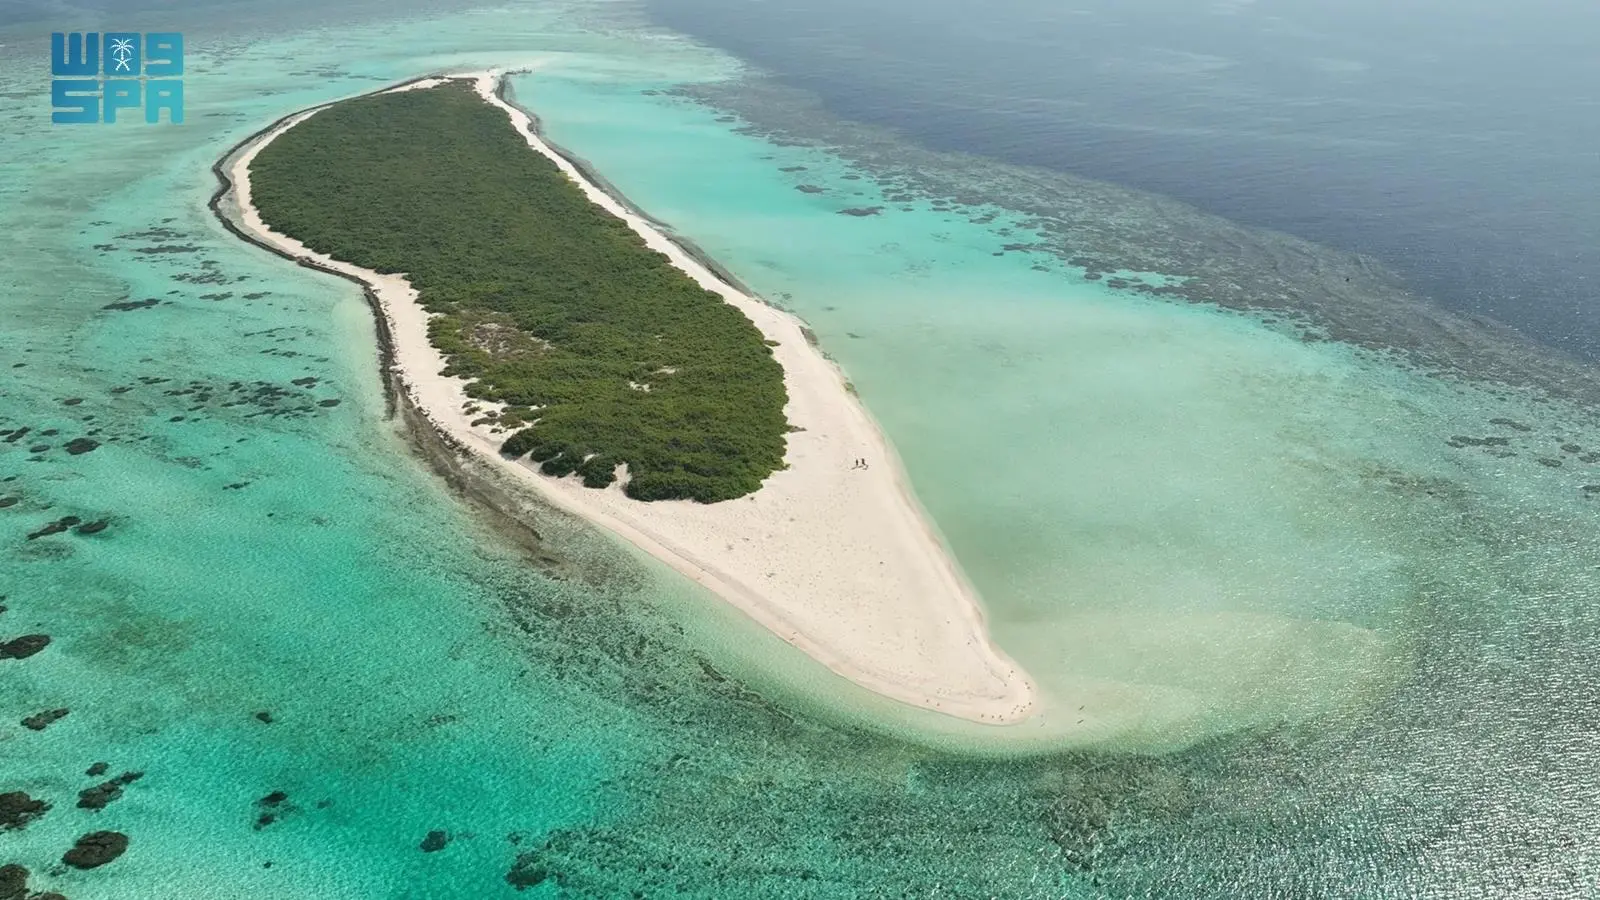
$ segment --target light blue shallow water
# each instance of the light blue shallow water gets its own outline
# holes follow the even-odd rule
[[[1584,647],[1596,630],[1591,450],[1600,440],[1580,410],[1511,389],[1426,378],[1349,347],[1304,341],[1253,319],[1091,283],[1056,258],[1001,249],[1029,233],[1005,208],[891,199],[893,174],[865,169],[852,149],[780,145],[669,91],[679,83],[740,75],[736,61],[633,22],[625,7],[533,4],[445,12],[277,10],[268,22],[190,10],[189,120],[182,128],[49,127],[43,55],[5,62],[0,192],[4,305],[0,429],[33,429],[0,449],[0,540],[0,634],[50,633],[53,645],[28,661],[0,661],[0,713],[12,720],[60,705],[73,711],[43,732],[0,729],[0,790],[25,790],[55,805],[42,820],[0,836],[0,854],[71,897],[478,897],[515,894],[503,878],[518,859],[549,876],[525,896],[863,897],[1292,896],[1581,896],[1594,884],[1591,719]],[[447,489],[384,417],[371,316],[349,285],[296,269],[234,240],[209,216],[210,164],[238,139],[286,112],[431,70],[537,64],[514,85],[552,135],[771,299],[808,319],[901,449],[919,494],[986,598],[998,640],[1044,682],[1055,703],[1041,730],[1095,721],[1074,747],[1019,759],[938,750],[894,732],[927,723],[857,697],[652,564],[559,516],[535,518],[547,571]],[[50,870],[74,836],[100,827],[128,832],[130,852],[93,873]],[[146,775],[99,814],[72,808],[97,760]],[[99,534],[26,535],[65,514],[110,522]],[[60,443],[93,430],[102,447],[74,457]],[[941,161],[982,187],[982,160]],[[417,848],[433,828],[454,836],[437,854]],[[4,44],[43,47],[32,31],[4,34]],[[839,208],[881,205],[879,216],[840,216]],[[861,729],[863,712],[895,724]],[[151,309],[104,308],[151,297]]]
[[[1104,722],[1096,737],[1158,746],[1192,740],[1214,729],[1313,716],[1388,678],[1405,653],[1393,642],[1441,558],[1432,497],[1395,489],[1395,483],[1438,481],[1481,492],[1490,504],[1546,503],[1581,522],[1588,511],[1580,473],[1441,449],[1452,435],[1477,435],[1493,417],[1526,416],[1528,400],[1418,377],[1369,354],[1336,344],[1306,343],[1246,317],[1151,299],[1082,279],[1056,258],[1002,250],[1028,234],[1018,216],[925,200],[896,202],[829,151],[772,144],[745,132],[743,120],[657,93],[663,85],[585,59],[553,61],[517,83],[522,100],[540,111],[552,140],[579,151],[643,207],[691,236],[763,293],[809,320],[898,443],[922,498],[981,589],[1000,640],[1067,705]],[[1471,565],[1477,554],[1451,536],[1448,559]],[[841,209],[878,206],[875,216],[839,215]],[[1547,438],[1541,455],[1563,452]]]
[[[6,336],[5,426],[62,433],[6,446],[4,493],[20,501],[6,510],[5,633],[48,632],[55,641],[41,656],[7,665],[5,707],[13,721],[42,708],[69,706],[70,716],[40,734],[9,726],[1,743],[6,781],[55,804],[45,819],[6,837],[5,855],[41,869],[91,827],[127,830],[134,848],[111,868],[49,880],[72,896],[479,896],[504,885],[510,835],[601,817],[612,803],[604,784],[648,745],[614,702],[564,690],[509,619],[504,598],[526,593],[525,603],[597,603],[595,592],[549,581],[449,495],[385,422],[371,316],[349,287],[301,271],[239,245],[209,216],[210,162],[242,134],[286,110],[428,67],[408,49],[440,40],[438,22],[412,22],[398,36],[382,23],[337,36],[299,33],[277,42],[207,53],[204,36],[191,44],[189,124],[171,129],[52,129],[33,91],[43,67],[7,73],[16,88],[6,138]],[[101,814],[72,809],[94,761],[146,775]],[[45,522],[67,515],[112,523],[99,534],[24,538]],[[298,72],[367,53],[361,73],[285,75],[280,59],[296,59]],[[276,822],[257,830],[258,799],[277,789],[290,795]],[[461,835],[443,855],[423,856],[415,847],[435,827]],[[103,446],[71,457],[59,445],[90,432]],[[154,308],[119,311],[103,307],[130,297],[160,299]],[[460,22],[455,42],[467,45],[482,23]]]

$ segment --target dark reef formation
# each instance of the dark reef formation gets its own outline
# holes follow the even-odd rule
[[[26,535],[29,541],[62,533],[83,522],[80,517],[69,515],[48,523],[37,530]]]
[[[26,659],[42,651],[51,643],[51,639],[48,635],[40,634],[28,634],[0,644],[0,660],[9,659]]]
[[[27,883],[30,873],[26,868],[15,864],[7,864],[0,867],[0,900],[21,900],[26,891]]]
[[[148,298],[143,300],[135,301],[128,300],[111,303],[104,306],[105,310],[126,311],[148,309],[161,304],[162,300],[158,298]]]
[[[42,731],[54,723],[67,716],[70,711],[66,708],[57,708],[40,712],[22,719],[21,723],[24,728],[35,731]]]
[[[255,830],[260,830],[275,823],[282,814],[294,808],[287,804],[288,796],[286,792],[279,790],[274,790],[256,801],[256,806],[259,811],[254,826]]]
[[[105,865],[120,857],[128,848],[130,839],[124,834],[113,831],[99,831],[84,835],[63,855],[62,862],[71,867],[81,869],[90,869]]]
[[[505,877],[506,882],[520,891],[539,886],[554,875],[557,879],[557,884],[565,884],[565,879],[560,878],[559,873],[554,873],[547,869],[540,860],[540,854],[536,851],[519,854]]]
[[[78,808],[96,811],[103,809],[111,803],[121,798],[124,788],[143,777],[143,772],[132,771],[124,773],[117,778],[81,791],[77,803]]]
[[[62,895],[54,892],[28,893],[28,881],[31,874],[27,868],[17,864],[7,864],[0,867],[0,900],[67,900]]]
[[[19,830],[25,827],[32,821],[42,816],[49,810],[50,806],[47,802],[32,797],[25,792],[14,791],[0,794],[0,831]]]

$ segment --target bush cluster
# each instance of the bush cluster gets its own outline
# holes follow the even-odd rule
[[[405,273],[426,309],[438,313],[429,336],[449,361],[448,373],[474,379],[468,391],[476,398],[510,404],[502,422],[522,426],[505,441],[501,451],[514,458],[529,454],[552,476],[577,472],[591,488],[610,485],[618,463],[629,467],[628,495],[642,500],[681,499],[715,502],[749,494],[783,464],[786,396],[781,369],[759,331],[744,315],[652,251],[625,223],[590,202],[556,165],[527,146],[505,113],[480,99],[467,82],[453,81],[437,87],[354,99],[327,108],[278,137],[258,154],[250,168],[253,200],[267,223],[322,253],[382,273]]]

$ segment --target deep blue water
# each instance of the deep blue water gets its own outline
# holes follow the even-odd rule
[[[953,0],[648,0],[656,19],[754,62],[788,84],[817,94],[831,112],[847,119],[890,127],[927,146],[1051,168],[1165,194],[1239,222],[1266,227],[1380,259],[1422,294],[1451,309],[1490,316],[1569,352],[1600,359],[1600,194],[1600,4],[1570,0],[1518,3],[1445,0],[1200,0],[992,0],[979,5]]]

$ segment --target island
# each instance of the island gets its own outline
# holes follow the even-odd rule
[[[235,233],[289,259],[363,284],[375,310],[396,397],[456,450],[513,477],[547,504],[583,518],[665,562],[845,678],[895,700],[976,722],[1014,724],[1034,713],[1035,687],[989,638],[978,598],[912,494],[892,446],[799,319],[760,301],[541,138],[532,116],[507,99],[501,72],[477,72],[425,78],[292,114],[242,142],[216,167],[224,186],[213,206]]]

